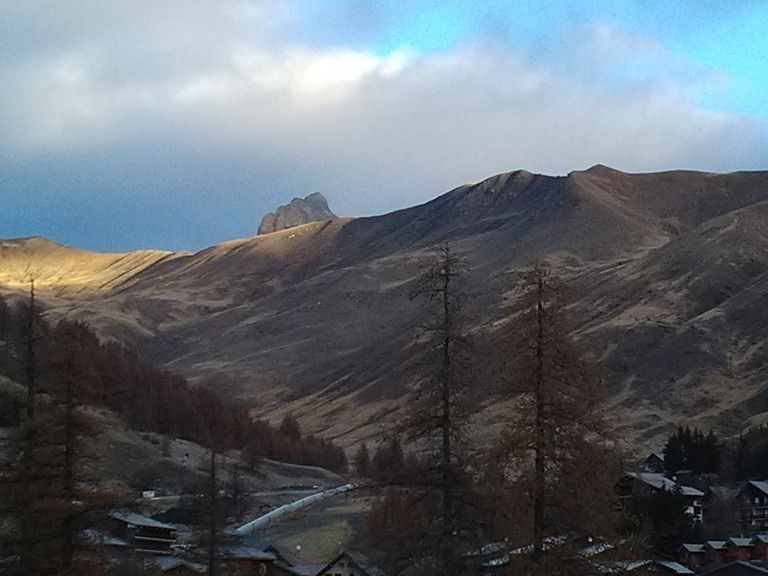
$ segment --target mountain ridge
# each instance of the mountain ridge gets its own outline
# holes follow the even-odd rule
[[[359,439],[380,437],[387,422],[395,422],[406,403],[418,357],[414,356],[413,331],[424,308],[410,297],[417,277],[430,260],[430,247],[448,241],[465,256],[472,271],[465,283],[468,330],[475,335],[480,350],[475,373],[490,397],[500,366],[495,338],[513,290],[515,272],[541,259],[572,285],[577,336],[604,361],[612,408],[620,415],[631,442],[650,446],[680,421],[734,435],[745,422],[763,422],[768,408],[762,365],[768,365],[768,305],[768,207],[768,172],[711,173],[680,171],[633,175],[598,165],[563,176],[543,176],[520,170],[498,174],[477,183],[461,185],[428,202],[379,216],[315,222],[268,234],[226,242],[192,254],[165,253],[107,283],[81,285],[70,291],[61,273],[57,290],[43,285],[40,296],[53,316],[74,313],[93,324],[102,336],[134,345],[145,357],[252,406],[256,415],[274,418],[292,410],[308,431],[326,434],[350,446]],[[503,417],[503,405],[491,402],[478,419],[491,431]],[[0,248],[0,274],[6,268]]]

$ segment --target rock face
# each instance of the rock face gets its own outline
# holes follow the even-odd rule
[[[293,227],[315,221],[330,220],[337,218],[335,214],[329,210],[326,198],[320,193],[314,193],[302,199],[296,197],[288,204],[279,207],[276,212],[266,214],[261,221],[258,231],[258,235],[266,234]]]

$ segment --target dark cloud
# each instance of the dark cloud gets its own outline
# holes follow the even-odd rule
[[[535,59],[528,47],[486,38],[432,53],[403,52],[374,57],[370,51],[334,46],[331,37],[301,43],[303,23],[292,11],[297,5],[280,1],[88,2],[7,3],[0,5],[0,21],[14,20],[33,36],[3,37],[10,56],[0,63],[0,122],[6,134],[0,143],[0,183],[5,208],[0,214],[0,237],[41,234],[82,247],[120,250],[139,247],[198,248],[230,238],[253,234],[262,215],[294,197],[322,191],[334,211],[345,216],[379,213],[425,201],[459,184],[516,168],[560,174],[601,162],[629,171],[687,168],[718,171],[763,167],[768,159],[768,129],[763,118],[705,110],[698,101],[703,88],[720,82],[717,71],[690,63],[648,36],[613,25],[575,25]],[[370,38],[388,27],[387,14],[368,2]],[[351,1],[334,25],[338,28],[353,20]]]

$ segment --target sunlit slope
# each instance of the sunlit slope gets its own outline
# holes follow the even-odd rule
[[[25,287],[33,278],[37,287],[65,291],[102,291],[113,288],[140,271],[161,261],[174,257],[174,253],[156,250],[143,250],[125,253],[108,254],[91,252],[77,249],[40,237],[33,237],[9,240],[0,240],[0,284],[10,287]]]

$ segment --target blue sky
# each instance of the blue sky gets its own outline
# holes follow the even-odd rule
[[[82,248],[105,251],[153,248],[197,250],[220,241],[254,234],[263,214],[296,197],[322,191],[338,215],[377,214],[424,202],[458,185],[517,168],[556,175],[602,163],[630,172],[683,168],[710,171],[765,170],[768,157],[768,3],[756,0],[722,1],[697,0],[486,2],[469,1],[277,0],[27,0],[0,0],[0,127],[0,238],[39,235]]]

